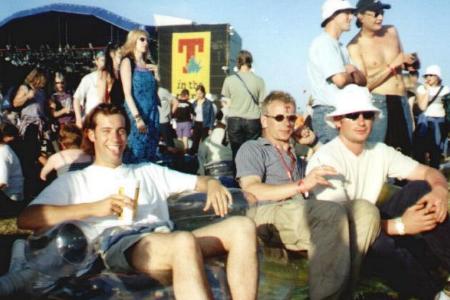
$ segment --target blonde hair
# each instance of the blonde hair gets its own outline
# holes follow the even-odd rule
[[[45,74],[43,70],[39,68],[35,68],[27,75],[24,81],[25,83],[29,85],[35,89],[41,89],[45,87],[47,80]]]
[[[140,36],[144,35],[147,39],[148,43],[149,43],[149,35],[147,31],[140,29],[134,29],[136,30],[132,30],[128,33],[126,41],[122,47],[121,54],[122,52],[123,57],[130,57],[136,60],[134,56],[134,52],[136,47],[137,40],[138,40]],[[145,58],[149,55],[149,44],[148,46],[146,51],[147,52],[143,54],[144,59]]]

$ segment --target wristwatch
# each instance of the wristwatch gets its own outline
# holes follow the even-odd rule
[[[399,218],[395,218],[394,221],[395,228],[398,234],[401,235],[405,235],[405,226],[403,222],[401,217],[397,217]]]

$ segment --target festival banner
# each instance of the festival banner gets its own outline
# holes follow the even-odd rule
[[[190,32],[188,33],[173,33],[172,40],[172,68],[171,77],[172,86],[171,90],[173,94],[178,95],[182,89],[187,88],[189,91],[192,99],[195,94],[195,89],[198,84],[203,84],[207,93],[210,89],[210,64],[211,42],[211,32]]]

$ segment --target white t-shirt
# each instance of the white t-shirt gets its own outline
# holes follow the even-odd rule
[[[435,100],[427,108],[424,113],[426,116],[431,117],[445,117],[445,111],[444,104],[442,100],[442,97],[450,93],[449,87],[445,86],[444,86]],[[435,95],[436,95],[440,88],[440,86],[431,86],[433,87],[429,87],[428,91],[429,95],[429,101],[431,101]],[[424,86],[422,85],[417,88],[417,92],[419,95],[423,95],[427,92]]]
[[[197,176],[182,173],[151,163],[143,163],[132,165],[122,165],[114,169],[96,165],[92,165],[82,170],[67,173],[59,177],[40,193],[30,205],[40,204],[57,205],[68,205],[97,202],[113,194],[118,194],[119,187],[125,182],[132,180],[140,180],[140,187],[137,210],[134,224],[144,224],[170,220],[166,199],[172,194],[195,189],[197,181]],[[124,225],[123,221],[119,220],[114,215],[102,218],[92,217],[85,220],[96,228],[99,235],[105,229],[110,227]]]
[[[18,201],[23,201],[23,184],[24,180],[19,159],[12,149],[8,145],[0,144],[0,183],[8,186],[3,190],[8,197],[13,200]]]
[[[87,115],[92,109],[100,103],[97,86],[98,78],[99,75],[97,71],[94,71],[84,76],[81,81],[74,94],[74,98],[79,99],[83,108],[83,115]]]
[[[315,166],[328,165],[334,167],[338,174],[334,176],[327,176],[327,178],[333,186],[332,188],[326,187],[317,187],[312,191],[315,197],[319,200],[325,200],[338,202],[359,199],[363,199],[375,204],[387,177],[403,179],[409,176],[418,165],[419,163],[391,147],[383,143],[366,144],[365,148],[361,154],[356,155],[347,148],[342,142],[339,136],[321,147],[312,157],[308,163],[306,173],[308,175]]]

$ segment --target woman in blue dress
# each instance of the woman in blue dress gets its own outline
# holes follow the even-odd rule
[[[147,64],[145,60],[149,52],[149,37],[147,32],[143,30],[133,30],[128,33],[126,41],[122,49],[123,59],[120,66],[120,75],[122,82],[125,99],[125,108],[131,121],[131,129],[128,139],[128,145],[123,158],[124,163],[138,163],[152,161],[156,161],[156,154],[159,138],[159,119],[157,89],[156,81],[153,73],[158,71],[155,65]]]

